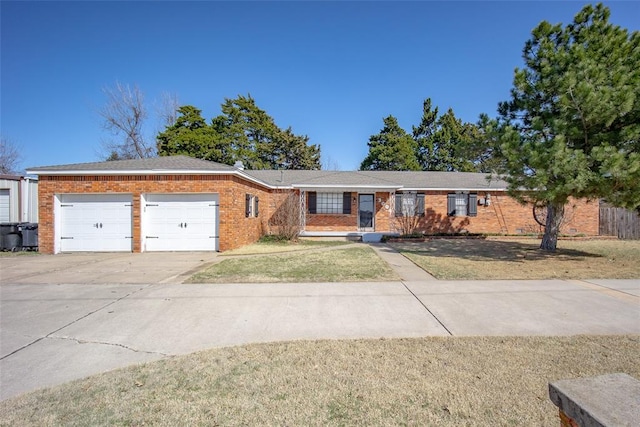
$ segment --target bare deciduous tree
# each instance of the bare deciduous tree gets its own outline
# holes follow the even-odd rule
[[[417,193],[413,192],[404,192],[406,193],[399,194],[395,201],[395,227],[401,235],[405,236],[414,234],[418,228],[420,220],[424,213],[424,198],[419,198]]]
[[[288,240],[296,240],[301,230],[300,217],[300,196],[296,193],[282,193],[284,199],[282,203],[276,207],[274,213],[270,219],[269,224],[276,234]]]
[[[113,87],[106,87],[102,90],[107,99],[106,105],[97,112],[104,120],[104,127],[115,135],[121,137],[120,141],[103,143],[104,148],[107,152],[109,159],[128,159],[154,157],[155,153],[155,147],[146,143],[143,132],[143,127],[147,114],[143,95],[136,84],[132,88],[117,81]]]
[[[18,165],[21,160],[21,156],[19,151],[17,147],[7,139],[4,137],[0,137],[0,174],[18,174]]]
[[[160,126],[169,127],[173,126],[176,122],[178,115],[178,110],[180,107],[179,99],[177,95],[178,94],[167,92],[166,91],[161,93],[159,102],[156,109],[158,117],[160,120]]]
[[[338,171],[342,170],[338,162],[334,160],[331,156],[328,155],[323,157],[324,160],[322,162],[321,169],[327,171]]]

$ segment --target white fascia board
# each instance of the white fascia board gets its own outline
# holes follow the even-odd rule
[[[468,191],[466,192],[473,191],[473,192],[480,191],[487,191],[485,192],[494,191],[506,191],[506,188],[498,188],[496,187],[492,188],[488,187],[474,188],[464,187],[466,188],[454,188],[450,187],[442,188],[435,188],[415,187],[407,188],[402,188],[403,191],[448,191],[452,192],[459,191]]]
[[[181,174],[190,174],[188,175],[199,174],[215,175],[222,174],[234,174],[238,171],[222,171],[200,170],[165,170],[161,169],[129,170],[48,170],[42,169],[37,171],[27,170],[27,174],[40,175],[61,175],[74,176],[81,175],[90,176],[113,175],[141,175],[164,174],[172,175]]]
[[[241,171],[237,170],[235,171],[231,171],[231,173],[239,176],[246,180],[260,185],[264,187],[266,187],[270,189],[285,189],[292,188],[289,186],[274,186],[269,184],[250,175],[244,173]]]
[[[169,175],[234,175],[239,176],[246,180],[271,189],[284,188],[290,188],[292,187],[272,186],[263,181],[257,179],[238,170],[223,170],[219,171],[205,170],[195,170],[191,169],[185,170],[180,170],[147,169],[143,170],[65,170],[40,170],[36,171],[30,170],[26,170],[27,174],[34,175],[65,176],[113,176],[136,175],[154,175],[158,174]]]
[[[356,192],[370,192],[374,191],[387,192],[394,192],[403,188],[400,186],[382,186],[374,185],[370,186],[364,185],[356,185],[352,186],[346,185],[314,185],[296,184],[292,184],[292,188],[298,189],[304,191],[308,191],[347,192],[351,191]]]

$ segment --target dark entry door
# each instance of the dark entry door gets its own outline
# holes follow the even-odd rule
[[[358,202],[359,210],[359,229],[362,231],[374,231],[374,194],[359,194],[359,204]]]

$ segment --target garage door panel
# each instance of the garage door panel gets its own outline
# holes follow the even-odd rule
[[[132,204],[130,195],[60,195],[60,203],[61,222],[60,232],[60,250],[64,252],[85,251],[132,251]]]
[[[152,194],[146,195],[145,212],[145,251],[201,251],[217,250],[217,232],[218,194]]]
[[[10,217],[10,189],[0,189],[0,222],[9,222],[11,218]]]

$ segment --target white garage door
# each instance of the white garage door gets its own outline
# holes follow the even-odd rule
[[[0,222],[10,222],[10,189],[0,189]]]
[[[88,251],[100,251],[111,252],[132,250],[132,195],[120,194],[80,195],[72,194],[64,194],[59,196],[60,204],[60,229],[59,235],[61,252]]]
[[[218,249],[218,194],[148,194],[144,197],[143,216],[143,233],[146,251],[214,251]]]

